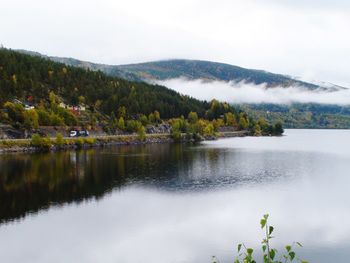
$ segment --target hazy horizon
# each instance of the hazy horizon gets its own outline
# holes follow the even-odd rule
[[[252,0],[242,1],[180,0],[175,2],[171,1],[150,0],[146,2],[138,0],[122,1],[101,0],[97,2],[89,0],[50,2],[39,0],[29,1],[14,0],[3,2],[0,12],[0,30],[2,34],[0,43],[9,48],[30,50],[51,56],[70,57],[97,63],[116,65],[176,58],[207,60],[235,65],[246,68],[259,69],[299,77],[305,80],[319,80],[349,87],[348,68],[350,68],[350,54],[348,50],[350,43],[349,28],[345,27],[350,21],[350,4],[343,0],[329,1],[282,1],[270,0],[262,1]],[[16,19],[12,19],[15,11]]]
[[[217,81],[190,80],[183,78],[176,78],[163,81],[157,81],[156,83],[165,86],[182,94],[190,96],[200,100],[209,100],[216,99],[220,101],[225,101],[229,103],[238,104],[244,103],[253,104],[267,103],[268,104],[280,104],[287,105],[295,103],[304,103],[327,104],[345,106],[350,105],[350,89],[342,89],[331,92],[325,92],[321,90],[312,90],[299,86],[283,87],[279,86],[267,89],[266,84],[261,84],[257,85],[253,83],[248,83],[243,81],[239,82],[229,81],[231,82]]]

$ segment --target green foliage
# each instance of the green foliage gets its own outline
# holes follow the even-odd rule
[[[281,122],[276,123],[274,126],[273,124],[272,134],[275,135],[280,135],[284,133],[284,130],[282,126]]]
[[[254,136],[261,136],[262,135],[262,131],[260,126],[257,122],[257,124],[255,124],[253,131]]]
[[[69,110],[65,109],[61,107],[57,107],[56,112],[56,113],[63,121],[63,125],[72,126],[74,126],[78,124],[78,121],[75,115]]]
[[[64,126],[64,119],[57,114],[52,112],[50,115],[50,125],[55,126]]]
[[[97,139],[90,137],[86,137],[88,138],[85,138],[84,142],[89,145],[92,146],[95,144],[96,140]]]
[[[58,98],[53,91],[50,91],[49,93],[49,97],[50,105],[51,109],[55,111],[58,105],[58,100],[59,102]]]
[[[118,128],[118,122],[114,113],[115,112],[112,112],[109,119],[109,126],[108,124],[110,132],[113,134],[115,133],[117,128]]]
[[[125,129],[125,122],[123,117],[120,117],[117,124],[118,129],[122,130],[123,132]]]
[[[54,144],[59,147],[62,147],[65,143],[65,141],[62,134],[61,133],[57,133],[56,136]]]
[[[188,114],[188,118],[187,118],[189,123],[191,124],[195,124],[198,120],[198,116],[196,112],[192,112],[192,111]]]
[[[236,127],[238,126],[237,123],[235,116],[232,112],[229,112],[224,115],[225,117],[225,123],[227,126],[231,126]]]
[[[294,252],[295,247],[303,247],[299,242],[295,242],[291,245],[285,245],[285,253],[279,253],[276,249],[271,247],[271,239],[275,237],[272,235],[274,231],[274,227],[268,224],[269,215],[266,213],[260,221],[260,225],[264,232],[264,237],[262,241],[262,261],[260,262],[267,263],[284,263],[293,262],[296,260],[302,263],[308,263],[308,262],[297,257],[295,251]],[[238,255],[234,261],[234,263],[254,263],[259,262],[254,259],[253,252],[255,251],[251,248],[247,247],[243,243],[237,245],[237,251]]]
[[[175,121],[174,119],[171,125],[171,135],[173,139],[177,142],[181,141],[181,132],[183,131],[182,122],[185,120],[177,119]],[[186,129],[183,130],[186,131]]]
[[[243,130],[246,130],[249,126],[248,120],[247,119],[245,115],[244,114],[240,114],[239,121],[239,128]]]
[[[131,132],[138,132],[140,128],[142,125],[143,124],[139,121],[135,120],[128,120],[126,126],[126,131]]]
[[[212,122],[213,125],[216,132],[221,126],[222,128],[225,124],[223,119],[219,118],[220,119],[214,119]]]
[[[171,132],[171,135],[174,140],[174,141],[179,142],[180,142],[182,137],[181,132],[177,129],[173,128]]]
[[[154,124],[155,123],[160,123],[161,121],[160,117],[160,113],[157,111],[153,111],[155,112],[150,113],[148,118],[149,122]]]
[[[97,110],[103,114],[108,115],[116,109],[120,109],[117,114],[117,118],[123,117],[124,119],[142,113],[147,115],[153,112],[155,124],[160,121],[159,113],[161,113],[163,118],[170,118],[188,114],[192,110],[203,116],[208,105],[207,103],[180,94],[174,91],[158,85],[151,85],[144,82],[131,82],[123,79],[107,76],[100,71],[89,71],[79,68],[72,67],[43,58],[20,53],[15,51],[4,49],[0,49],[0,64],[2,67],[0,74],[0,105],[15,98],[25,102],[29,95],[33,97],[33,103],[37,104],[42,100],[49,101],[49,105],[48,109],[56,112],[59,102],[63,100],[66,104],[77,105],[83,101],[89,107]],[[14,74],[16,81],[13,81]]]
[[[7,116],[11,124],[20,128],[31,129],[38,129],[39,125],[46,126],[62,126],[66,125],[71,126],[77,125],[78,122],[76,116],[72,112],[57,105],[54,93],[50,91],[50,109],[45,108],[45,106],[41,104],[35,109],[29,109],[25,110],[22,104],[9,102],[8,101],[3,105],[7,113]]]
[[[163,86],[148,84],[144,82],[134,82],[108,76],[99,71],[94,71],[77,68],[54,62],[44,58],[32,56],[5,49],[0,49],[0,63],[1,67],[0,78],[0,105],[4,105],[5,111],[0,112],[0,121],[10,123],[14,126],[21,128],[37,127],[35,112],[26,113],[26,123],[22,104],[11,103],[15,98],[25,102],[30,97],[36,108],[35,110],[38,116],[38,125],[59,126],[74,126],[79,125],[83,126],[99,124],[108,132],[113,132],[117,129],[124,131],[135,132],[139,131],[139,124],[134,123],[138,116],[141,125],[162,123],[160,113],[164,119],[176,118],[180,116],[188,116],[188,122],[185,122],[185,129],[181,123],[179,130],[197,139],[202,136],[207,125],[206,120],[213,121],[214,131],[222,126],[222,119],[225,119],[225,124],[240,129],[248,129],[253,130],[255,123],[243,112],[238,113],[231,105],[214,100],[209,103],[205,101],[201,101],[180,94]],[[82,114],[60,107],[60,102],[70,105],[77,105],[82,104],[86,105],[87,113]],[[281,132],[281,127],[279,125],[272,127],[268,126],[268,131],[261,126],[262,133],[269,134]],[[108,116],[112,113],[117,116]]]
[[[126,116],[126,111],[127,113],[126,108],[125,106],[122,106],[118,108],[118,118],[125,118]]]
[[[21,147],[27,147],[31,146],[30,140],[20,140],[14,139],[12,140],[0,140],[0,148],[4,148]]]
[[[52,145],[50,138],[47,137],[43,137],[38,134],[33,134],[31,138],[31,142],[30,142],[32,146],[39,148],[43,150],[48,150]]]
[[[238,107],[245,111],[251,116],[257,119],[261,117],[265,118],[270,123],[274,123],[281,122],[285,128],[306,128],[304,129],[313,128],[340,129],[350,129],[350,106],[327,105],[319,104],[313,104],[309,103],[307,104],[275,105],[273,104],[239,105]]]
[[[37,129],[39,126],[39,117],[37,112],[35,109],[31,109],[29,110],[25,110],[23,113],[23,126],[27,129]]]
[[[149,122],[147,116],[143,114],[141,114],[139,118],[139,121],[143,124],[141,125],[146,126],[148,123],[149,125]]]
[[[213,99],[210,103],[210,107],[207,111],[206,114],[206,118],[210,120],[218,119],[224,117],[225,113],[232,112],[230,113],[235,113],[235,111],[231,106],[226,103],[222,103],[215,99]]]
[[[23,123],[23,116],[24,108],[21,104],[9,102],[4,103],[4,107],[6,110],[9,118],[15,123]]]
[[[38,116],[39,125],[43,126],[47,126],[51,125],[51,117],[49,112],[44,109],[39,109],[37,110]]]
[[[209,123],[204,129],[203,134],[204,132],[204,136],[215,136],[215,132],[214,125],[211,123]]]
[[[74,143],[77,147],[79,149],[83,147],[84,143],[84,139],[80,137],[74,139]]]
[[[0,123],[4,123],[9,124],[11,121],[7,113],[3,111],[0,110]]]
[[[140,125],[142,126],[139,126],[138,131],[137,129],[138,139],[141,141],[145,141],[146,137],[145,129],[144,126]]]
[[[158,124],[161,120],[161,119],[159,111],[155,110],[154,113],[155,120]]]

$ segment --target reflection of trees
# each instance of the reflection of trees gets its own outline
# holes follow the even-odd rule
[[[218,162],[218,152],[214,150],[193,150],[181,144],[162,144],[156,145],[130,146],[100,149],[94,149],[41,154],[30,154],[4,155],[0,156],[0,222],[22,217],[29,212],[34,212],[54,204],[61,204],[69,202],[77,202],[92,197],[99,198],[111,190],[129,183],[147,184],[165,189],[172,189],[183,182],[192,180],[197,177],[202,165],[216,166]]]
[[[0,221],[4,221],[23,216],[28,212],[32,212],[48,206],[52,204],[59,204],[73,201],[78,202],[82,200],[93,196],[99,198],[105,193],[116,187],[120,187],[128,181],[135,181],[142,178],[147,178],[152,169],[156,169],[159,158],[164,159],[169,153],[169,145],[155,145],[156,147],[149,146],[131,147],[121,147],[110,149],[87,150],[62,152],[41,154],[28,154],[6,155],[0,156],[0,198],[1,202],[0,211]]]

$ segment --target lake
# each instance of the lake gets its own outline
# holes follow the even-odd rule
[[[259,220],[264,213],[270,213],[270,223],[275,226],[275,238],[271,243],[278,249],[296,240],[305,246],[296,253],[311,262],[348,262],[350,254],[350,130],[287,130],[284,137],[253,137],[221,139],[194,145],[167,144],[117,147],[39,154],[12,154],[0,155],[0,262],[52,263],[101,262],[146,263],[196,263],[211,262],[211,256],[215,254],[221,263],[233,262],[237,244],[243,241],[247,246],[258,247],[264,233],[260,229]]]

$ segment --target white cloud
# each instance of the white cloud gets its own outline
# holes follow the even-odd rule
[[[1,2],[0,21],[1,42],[7,47],[29,49],[51,55],[74,57],[95,62],[118,64],[170,58],[188,58],[210,60],[304,77],[350,86],[348,71],[350,67],[350,28],[346,26],[350,24],[350,5],[344,0],[332,1],[285,1],[269,0],[265,1],[249,0],[240,1],[224,0],[217,1],[211,0],[151,0],[147,1],[137,0],[99,0],[52,1],[36,0],[31,1],[17,0],[5,0]]]
[[[205,82],[201,80],[171,79],[172,80],[158,81],[158,84],[163,85],[169,88],[198,99],[205,100],[217,99],[221,101],[225,101],[231,103],[270,103],[279,104],[302,103],[338,104],[339,105],[350,105],[350,89],[346,89],[333,92],[317,91],[311,91],[301,87],[296,87],[282,88],[284,87],[266,88],[265,84],[255,85],[251,83],[239,82],[223,82],[217,81]]]

